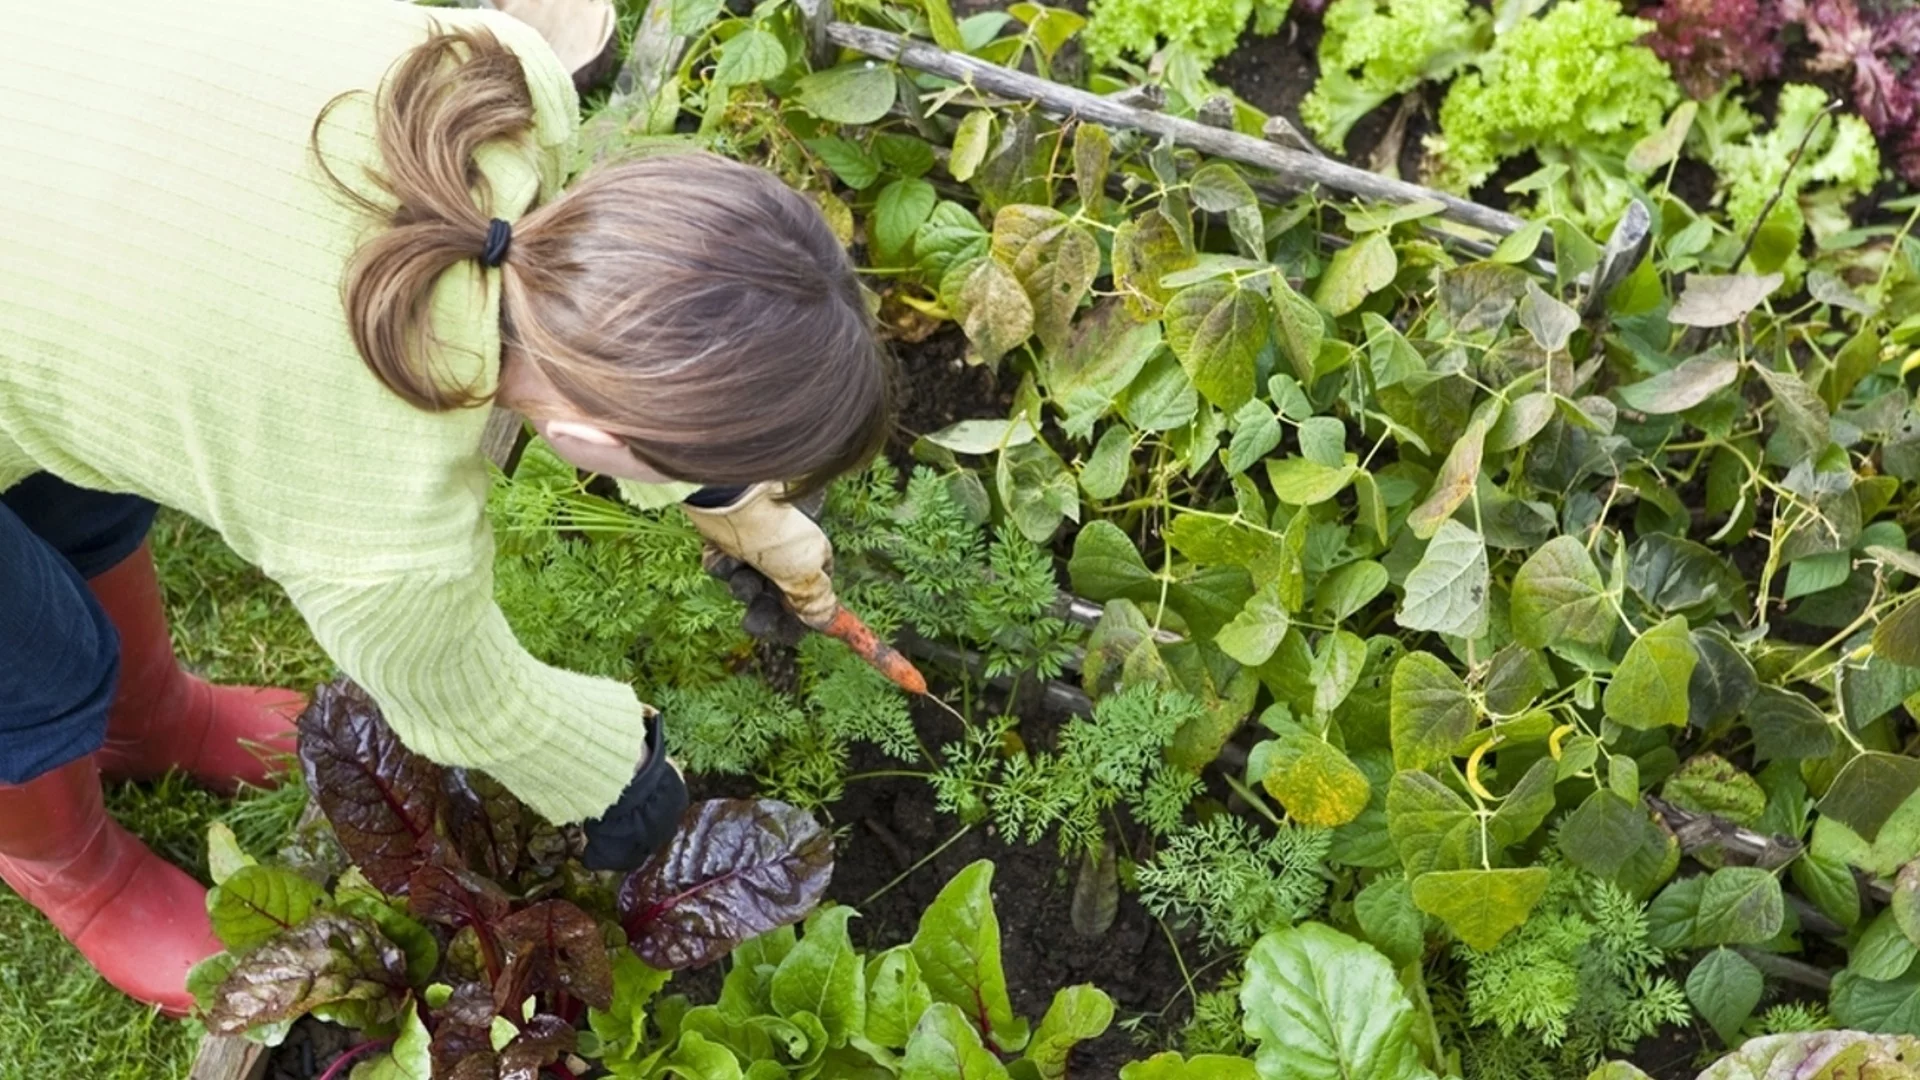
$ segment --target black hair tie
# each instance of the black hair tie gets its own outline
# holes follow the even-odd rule
[[[484,267],[493,268],[500,266],[507,256],[512,240],[510,224],[504,220],[495,218],[490,221],[480,261]]]

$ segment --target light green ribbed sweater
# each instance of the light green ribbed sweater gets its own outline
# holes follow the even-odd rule
[[[535,32],[497,12],[424,9],[392,0],[0,0],[0,491],[43,469],[89,489],[135,493],[203,520],[281,585],[339,666],[374,695],[404,743],[438,762],[484,769],[553,821],[595,817],[623,790],[643,752],[644,712],[628,685],[545,667],[520,648],[492,597],[492,542],[484,514],[489,469],[477,449],[487,411],[420,412],[379,385],[356,353],[341,308],[342,269],[369,223],[329,188],[308,150],[309,131],[324,105],[345,91],[374,89],[402,53],[425,38],[430,20],[487,26],[522,58],[538,113],[533,144],[488,147],[481,163],[496,196],[492,214],[511,220],[559,189],[578,122],[570,76]],[[498,276],[469,263],[444,277],[436,297],[436,329],[486,386],[498,376]],[[343,178],[374,157],[369,100],[359,94],[334,111],[321,143]]]

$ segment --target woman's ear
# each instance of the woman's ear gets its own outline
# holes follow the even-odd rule
[[[557,437],[568,438],[595,445],[610,447],[621,447],[625,445],[622,439],[600,427],[580,421],[549,419],[542,426],[542,434],[551,442]]]

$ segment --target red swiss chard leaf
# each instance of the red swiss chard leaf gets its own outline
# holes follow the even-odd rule
[[[453,928],[471,927],[491,934],[495,924],[509,913],[511,901],[507,894],[495,883],[469,871],[435,865],[420,867],[408,879],[408,911],[416,917]]]
[[[500,783],[481,772],[450,768],[444,773],[445,817],[449,837],[469,867],[499,881],[509,881],[524,872],[547,878],[569,854],[565,834],[528,809]]]
[[[555,899],[539,902],[500,921],[495,930],[505,953],[504,968],[494,987],[494,1005],[503,1013],[532,994],[566,993],[599,1009],[612,1006],[613,982],[608,948],[596,919],[569,901]]]
[[[719,799],[692,806],[669,845],[623,881],[619,897],[621,917],[635,953],[656,969],[675,970],[711,962],[748,938],[800,921],[817,905],[832,875],[833,853],[831,837],[805,812],[778,801]]]
[[[456,986],[445,1005],[434,1012],[432,1041],[429,1048],[434,1077],[473,1077],[477,1080],[494,1080],[496,1060],[490,1037],[491,1024],[496,1014],[490,989],[482,983],[468,982]]]
[[[257,1026],[291,1020],[319,1008],[331,1018],[348,1026],[368,1027],[393,1020],[408,997],[407,959],[404,951],[385,938],[371,921],[322,911],[274,937],[239,960],[215,992],[206,1020],[209,1029],[221,1035],[235,1035]]]
[[[299,720],[299,755],[307,783],[346,852],[376,887],[392,895],[404,891],[411,873],[426,862],[440,842],[435,828],[442,798],[442,769],[404,747],[364,691],[344,678],[320,688]]]
[[[520,1027],[520,1032],[498,1053],[497,1080],[540,1080],[542,1067],[554,1063],[575,1048],[576,1034],[572,1027],[558,1017],[538,1013]]]

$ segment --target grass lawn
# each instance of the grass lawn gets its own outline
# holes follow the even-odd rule
[[[97,976],[36,912],[0,885],[0,1049],[0,1080],[166,1080],[186,1077],[200,1033],[197,1025],[168,1021],[126,999]],[[212,532],[175,514],[163,514],[152,538],[172,617],[177,651],[190,666],[217,682],[284,685],[307,689],[329,677],[330,667],[283,594],[230,552]],[[160,852],[205,881],[204,831],[211,821],[226,820],[249,850],[263,852],[275,849],[299,813],[305,795],[297,787],[226,801],[172,778],[154,785],[128,785],[108,794],[113,814]]]

